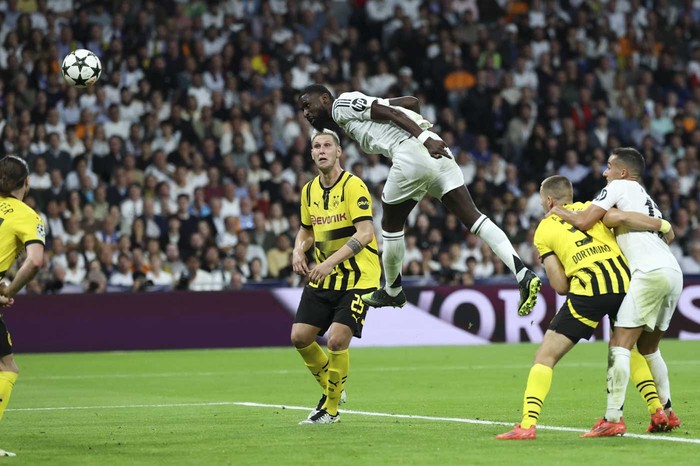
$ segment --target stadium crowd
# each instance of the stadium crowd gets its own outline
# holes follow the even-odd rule
[[[673,249],[686,274],[700,274],[700,160],[700,3],[689,0],[440,0],[262,0],[154,1],[2,0],[0,10],[0,155],[15,154],[27,160],[32,169],[29,203],[43,215],[47,230],[46,267],[27,289],[30,294],[161,289],[220,290],[259,286],[300,286],[289,259],[299,223],[299,191],[315,175],[309,152],[309,127],[297,106],[298,91],[312,82],[326,83],[336,94],[351,89],[382,97],[414,95],[421,100],[421,111],[450,146],[477,206],[507,233],[523,260],[545,277],[531,239],[542,213],[538,191],[542,178],[556,173],[569,177],[575,185],[575,200],[591,200],[606,183],[602,176],[610,148],[626,145],[637,147],[647,159],[646,186],[677,233]],[[438,203],[426,198],[411,215],[404,272],[408,283],[470,284],[480,280],[513,279],[499,259]],[[344,167],[364,179],[374,194],[375,220],[379,232],[381,187],[389,170],[386,158],[361,152],[349,139],[344,144]],[[65,85],[60,74],[61,59],[75,48],[88,48],[102,59],[102,77],[93,88],[79,89]]]

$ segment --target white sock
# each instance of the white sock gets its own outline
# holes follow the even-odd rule
[[[397,296],[402,289],[401,282],[401,273],[405,251],[404,235],[403,231],[397,232],[392,232],[382,231],[383,243],[382,262],[384,270],[386,283],[385,290],[391,296]]]
[[[666,408],[666,406],[669,402],[671,398],[670,385],[667,366],[663,358],[659,349],[655,352],[644,356],[647,362],[648,363],[656,385],[661,404]]]
[[[485,241],[499,258],[500,258],[516,277],[518,282],[522,281],[527,270],[524,266],[519,256],[505,233],[484,214],[471,226],[471,232]]]
[[[609,360],[611,363],[608,368],[607,377],[607,388],[608,392],[607,399],[607,408],[605,418],[611,422],[619,422],[622,416],[624,402],[630,375],[630,351],[623,347],[611,347],[609,350]]]

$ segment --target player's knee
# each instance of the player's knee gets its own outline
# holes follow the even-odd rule
[[[342,337],[335,336],[331,336],[328,341],[327,346],[330,351],[343,351],[349,347],[349,342],[346,338]]]
[[[19,374],[19,369],[17,365],[13,362],[12,362],[8,364],[0,364],[0,371],[3,372],[11,372],[17,374]]]
[[[658,344],[653,343],[649,342],[643,342],[639,341],[637,344],[637,348],[640,354],[645,355],[649,355],[655,353],[659,348]]]
[[[310,345],[314,341],[314,336],[307,335],[306,333],[293,328],[291,334],[291,341],[292,345],[296,348],[304,348]]]
[[[541,347],[535,354],[533,364],[540,364],[548,367],[553,368],[561,357],[561,356],[557,355],[550,351],[541,351]]]

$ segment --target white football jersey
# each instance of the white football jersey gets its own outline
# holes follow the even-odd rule
[[[332,109],[332,117],[345,132],[353,139],[359,143],[363,151],[367,153],[381,154],[391,159],[392,155],[391,150],[412,135],[390,121],[371,121],[371,105],[376,99],[381,105],[391,106],[387,100],[368,96],[360,92],[344,92],[334,101]],[[410,110],[396,106],[392,106],[404,113],[424,130],[429,129],[433,125],[420,115]]]
[[[640,231],[633,231],[621,226],[615,229],[618,244],[628,260],[632,273],[636,270],[647,272],[664,267],[674,268],[680,270],[680,266],[663,239],[656,232]],[[627,212],[637,212],[657,218],[662,218],[661,212],[646,191],[638,182],[631,180],[614,180],[606,186],[592,203],[606,210],[614,207]]]

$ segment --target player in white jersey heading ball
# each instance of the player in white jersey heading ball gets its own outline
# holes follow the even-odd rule
[[[656,384],[661,403],[665,406],[665,410],[652,416],[652,422],[647,430],[653,432],[669,430],[680,426],[680,421],[671,408],[670,389],[668,370],[659,350],[659,343],[671,320],[682,290],[683,277],[679,264],[660,234],[643,231],[633,231],[606,221],[606,225],[615,227],[616,239],[629,264],[631,276],[628,292],[619,310],[609,348],[607,383],[608,395],[606,415],[584,437],[614,436],[624,434],[626,429],[622,416],[622,409],[630,373],[630,351],[636,343],[639,352],[647,359]],[[662,218],[660,210],[640,183],[645,167],[644,157],[634,148],[617,148],[612,151],[604,175],[609,183],[586,210],[573,212],[561,207],[556,207],[549,211],[581,230],[587,230],[597,221],[604,218],[610,207],[616,207],[623,211],[643,213],[662,220],[661,234],[672,234],[670,224]]]
[[[387,99],[371,97],[359,92],[345,92],[336,99],[324,85],[314,84],[304,88],[298,101],[306,119],[316,130],[331,129],[340,134],[344,131],[349,137],[358,142],[364,152],[384,155],[393,162],[382,194],[383,213],[382,222],[383,249],[382,260],[386,282],[385,288],[362,296],[363,301],[373,307],[391,306],[402,307],[407,301],[401,285],[401,269],[405,253],[404,226],[411,211],[426,194],[438,199],[474,234],[483,239],[515,275],[520,289],[519,315],[528,315],[535,305],[541,284],[540,279],[524,265],[504,232],[477,209],[465,184],[462,172],[442,139],[430,129],[433,125],[419,114],[418,99],[410,96]]]

